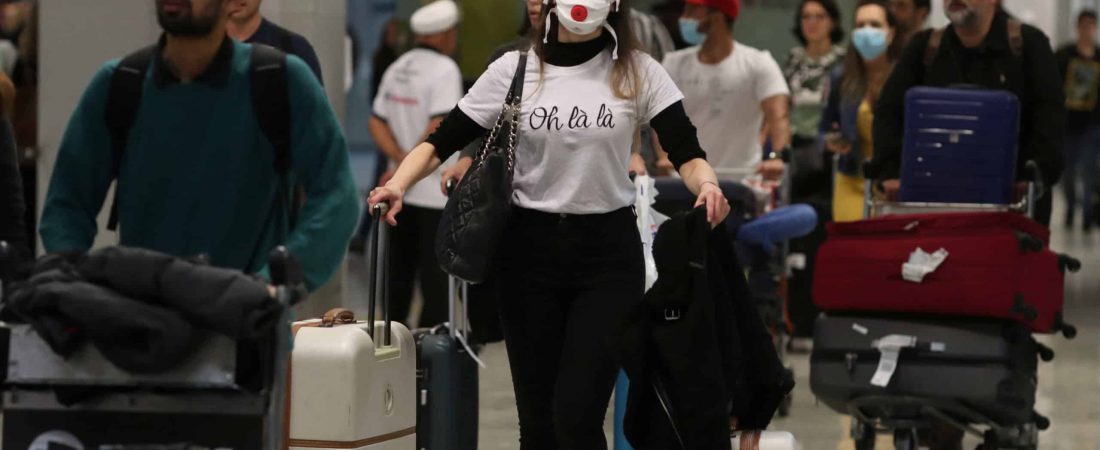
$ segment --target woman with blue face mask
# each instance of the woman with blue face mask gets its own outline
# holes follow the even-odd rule
[[[839,222],[861,220],[863,212],[864,181],[861,164],[872,157],[873,147],[872,139],[873,109],[882,88],[901,50],[901,40],[895,40],[897,22],[885,0],[860,0],[857,6],[850,46],[843,67],[839,68],[831,75],[827,103],[820,125],[820,139],[825,150],[836,155],[837,165],[834,183],[833,206],[833,220]]]

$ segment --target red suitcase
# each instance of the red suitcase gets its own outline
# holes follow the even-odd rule
[[[882,217],[859,222],[828,224],[828,241],[819,250],[814,281],[814,298],[818,306],[828,311],[899,312],[1013,319],[1030,326],[1034,331],[1045,333],[1060,331],[1071,337],[1075,330],[1062,322],[1065,270],[1078,270],[1079,262],[1052,252],[1048,248],[1050,233],[1048,229],[1021,215],[1010,213],[942,213],[936,214]],[[950,254],[940,267],[919,283],[903,280],[902,266],[917,247],[929,253],[944,249]]]

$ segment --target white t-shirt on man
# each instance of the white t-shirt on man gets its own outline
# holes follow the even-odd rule
[[[763,159],[760,134],[764,119],[761,103],[768,98],[778,95],[789,95],[789,88],[778,64],[769,52],[735,42],[733,53],[719,64],[703,64],[699,59],[700,45],[668,54],[662,64],[684,94],[684,104],[687,114],[697,128],[701,146],[706,151],[708,161],[717,170],[754,170]]]
[[[384,74],[373,107],[373,114],[386,121],[402,151],[409,152],[426,137],[427,128],[434,118],[444,116],[453,109],[463,94],[462,77],[458,66],[452,59],[434,50],[423,48],[417,48],[407,52],[395,61]],[[442,167],[407,190],[403,203],[418,207],[443,210],[447,200],[440,190]],[[444,165],[453,164],[458,155],[451,157]]]
[[[514,203],[523,208],[552,213],[579,214],[598,214],[610,212],[634,204],[635,190],[628,173],[635,129],[684,97],[658,62],[640,51],[632,55],[639,75],[640,91],[635,99],[627,100],[615,97],[610,83],[613,60],[608,49],[586,62],[574,67],[563,67],[546,64],[540,81],[539,61],[533,52],[529,52],[526,69],[514,181]],[[459,109],[483,128],[491,128],[499,114],[518,65],[519,51],[512,51],[494,62],[459,103]]]

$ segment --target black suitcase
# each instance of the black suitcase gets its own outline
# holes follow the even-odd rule
[[[863,397],[875,396],[914,397],[959,404],[1005,426],[1032,422],[1036,390],[1036,374],[1039,351],[1050,352],[1035,341],[1026,327],[1018,324],[992,320],[944,320],[928,321],[905,319],[823,315],[816,320],[813,353],[811,359],[811,389],[819,399],[838,412],[849,414],[850,401]],[[883,354],[872,343],[891,335],[916,337],[916,347],[902,348],[893,375],[884,388],[872,384]]]
[[[417,365],[417,450],[478,450],[479,367],[464,340],[469,334],[469,327],[464,325],[465,331],[459,332],[457,326],[457,300],[461,294],[463,306],[467,303],[466,284],[452,277],[449,281],[450,322],[428,330],[420,330],[415,333],[418,354]],[[462,322],[468,324],[464,307]]]

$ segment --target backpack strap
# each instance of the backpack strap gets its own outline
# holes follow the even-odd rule
[[[1014,57],[1022,57],[1024,53],[1023,26],[1020,21],[1012,18],[1008,18],[1006,25],[1010,49]]]
[[[128,142],[128,135],[136,119],[141,102],[146,75],[156,52],[156,46],[149,46],[133,53],[122,59],[111,76],[105,108],[105,120],[112,142],[112,156],[111,177],[117,181],[108,223],[108,230],[117,231],[119,218],[118,210],[119,194],[119,187],[117,183],[120,174],[121,164]]]
[[[292,163],[290,144],[291,123],[286,54],[272,47],[260,44],[252,44],[250,74],[252,106],[258,123],[263,133],[273,147],[274,153],[274,169],[279,179],[280,196],[288,215],[288,220],[291,230],[296,226],[297,216],[297,208],[291,202],[292,198],[288,178]]]
[[[925,52],[924,59],[924,67],[929,67],[934,63],[935,59],[939,52],[946,29],[944,28],[937,28],[932,30]]]

